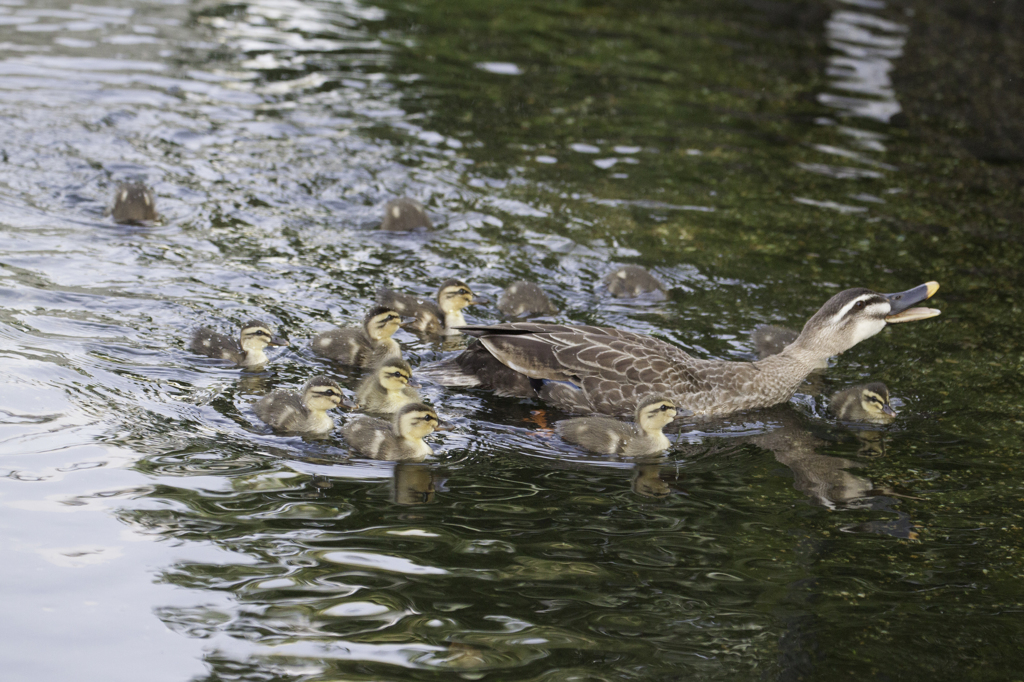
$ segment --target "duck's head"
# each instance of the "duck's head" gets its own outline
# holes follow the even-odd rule
[[[378,382],[388,391],[400,391],[407,386],[411,378],[412,372],[411,368],[407,362],[400,358],[391,358],[378,365],[376,371]]]
[[[887,324],[907,322],[926,319],[939,315],[940,310],[911,307],[934,296],[940,285],[933,281],[900,293],[882,294],[863,288],[848,289],[833,296],[806,323],[799,337],[791,345],[827,357],[844,352],[858,343],[880,332]]]
[[[250,320],[242,325],[240,335],[240,346],[245,351],[260,351],[268,345],[283,346],[287,346],[288,342],[284,338],[275,335],[272,327],[263,321],[257,320]]]
[[[393,425],[396,432],[401,438],[421,439],[438,428],[440,423],[436,413],[430,406],[422,403],[413,403],[402,407],[394,417]]]
[[[302,387],[302,401],[309,409],[317,411],[324,411],[335,408],[343,403],[343,395],[338,383],[324,375],[320,375],[310,380]]]
[[[459,311],[469,305],[476,303],[474,299],[474,292],[464,282],[454,279],[449,279],[440,286],[437,296],[438,304],[442,311],[446,314]]]
[[[674,419],[678,413],[676,407],[671,401],[659,396],[652,396],[641,401],[637,407],[635,421],[644,431],[660,430]]]
[[[860,386],[855,386],[835,394],[831,399],[830,410],[842,421],[863,421],[877,423],[889,423],[893,421],[897,414],[890,405],[889,391],[883,382],[875,382]]]
[[[394,310],[385,306],[374,306],[366,315],[363,322],[364,329],[369,337],[377,342],[391,337],[398,329],[401,326],[402,320],[401,316]]]

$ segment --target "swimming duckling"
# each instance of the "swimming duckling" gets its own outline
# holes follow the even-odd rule
[[[892,423],[897,414],[890,405],[889,398],[889,392],[885,384],[881,382],[873,382],[865,385],[859,385],[848,388],[833,395],[828,409],[841,421],[859,421],[882,424]]]
[[[341,431],[345,439],[356,452],[373,459],[392,460],[420,461],[432,453],[431,449],[422,439],[436,429],[440,423],[434,409],[420,402],[403,406],[394,416],[390,423],[384,420],[366,416],[361,416],[347,423]]]
[[[423,334],[434,336],[459,334],[453,327],[467,324],[461,310],[475,303],[473,291],[462,280],[450,279],[441,284],[437,294],[437,302],[420,299],[385,288],[377,289],[377,303],[396,311],[403,316],[416,318],[412,321],[402,326]]]
[[[119,184],[115,196],[112,214],[114,221],[120,224],[136,224],[144,222],[157,220],[159,216],[156,211],[153,192],[141,180],[136,182]]]
[[[242,367],[250,368],[259,366],[269,361],[263,349],[268,345],[287,346],[288,342],[282,338],[274,335],[271,326],[259,320],[252,320],[242,325],[238,341],[205,327],[201,327],[194,332],[189,348],[192,352],[214,358],[229,360]]]
[[[552,303],[544,291],[537,285],[531,282],[520,280],[509,285],[503,292],[497,304],[499,311],[507,317],[524,317],[536,315],[553,315],[559,311]]]
[[[577,444],[587,450],[601,454],[633,457],[652,454],[667,449],[671,443],[661,430],[673,420],[677,413],[674,403],[659,396],[651,396],[642,400],[636,410],[634,423],[622,422],[608,417],[594,416],[570,419],[556,423],[556,432],[566,441]]]
[[[364,378],[357,390],[357,405],[369,411],[390,414],[409,403],[420,401],[417,390],[407,385],[413,372],[407,362],[399,357],[387,359],[375,367],[371,374]]]
[[[612,295],[618,298],[637,297],[642,294],[656,291],[665,292],[665,286],[647,270],[641,266],[635,265],[626,265],[617,268],[604,277],[604,282]]]
[[[398,343],[391,338],[401,324],[401,317],[396,311],[384,306],[375,306],[365,315],[361,328],[342,328],[320,333],[314,337],[311,343],[311,350],[318,355],[346,364],[364,367],[371,366],[391,357],[401,357],[401,351]]]
[[[329,433],[334,427],[334,420],[326,414],[327,410],[338,407],[343,401],[342,391],[336,382],[323,375],[310,379],[302,388],[301,395],[295,392],[280,390],[267,395],[254,405],[255,414],[276,431],[322,435]]]
[[[418,228],[432,229],[433,226],[422,204],[410,198],[402,197],[388,202],[385,206],[381,229],[387,231],[411,231]]]

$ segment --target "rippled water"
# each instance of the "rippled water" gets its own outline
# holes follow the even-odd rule
[[[506,680],[737,679],[1014,679],[1022,659],[1022,486],[1016,473],[1022,444],[1021,353],[1022,17],[1013,3],[980,8],[964,3],[537,3],[292,1],[71,3],[0,0],[0,408],[4,679],[403,680],[449,678]],[[543,404],[425,385],[422,393],[456,429],[432,438],[436,457],[420,465],[354,459],[338,436],[315,442],[269,434],[250,409],[259,396],[329,370],[351,391],[359,373],[337,373],[305,348],[314,332],[359,321],[380,285],[425,295],[454,275],[492,299],[515,278],[535,280],[550,292],[563,319],[654,333],[702,356],[751,359],[750,330],[763,321],[798,327],[836,290],[859,285],[892,292],[937,279],[941,318],[888,330],[845,354],[786,406],[685,427],[665,456],[639,463],[588,456],[556,440]],[[187,337],[200,323],[226,330],[254,316],[270,320],[292,341],[263,372],[243,372],[188,353]],[[889,429],[850,429],[828,417],[822,395],[867,379],[887,382],[901,415]],[[599,283],[613,263],[644,263],[671,289],[665,300],[612,301]],[[145,227],[117,226],[107,214],[117,183],[138,178],[153,186],[162,220]],[[400,194],[423,200],[440,230],[406,235],[377,232],[383,203]],[[441,346],[398,333],[413,367],[461,348],[460,340]],[[488,305],[471,310],[475,322],[500,320]]]

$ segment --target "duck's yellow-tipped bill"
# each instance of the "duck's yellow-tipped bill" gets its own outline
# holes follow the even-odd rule
[[[894,294],[882,294],[891,302],[891,313],[885,317],[887,323],[901,323],[927,319],[940,315],[940,310],[925,308],[913,308],[912,306],[930,298],[938,291],[940,285],[936,281],[931,281],[907,291]]]

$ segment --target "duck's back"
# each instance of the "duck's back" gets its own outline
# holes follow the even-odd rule
[[[259,400],[254,407],[255,414],[263,421],[276,430],[303,430],[308,419],[309,411],[302,403],[300,398],[297,394],[286,391],[276,391]]]
[[[209,357],[233,361],[239,364],[244,361],[245,355],[240,349],[236,340],[206,327],[200,327],[193,335],[190,345],[190,350],[195,353]]]
[[[388,455],[396,453],[400,450],[398,439],[392,433],[392,427],[389,422],[368,416],[360,416],[348,422],[342,429],[342,435],[352,448],[364,456],[375,459],[396,459],[397,457]]]
[[[441,334],[444,328],[445,315],[436,302],[401,293],[385,288],[377,289],[376,300],[377,304],[390,308],[405,317],[415,317],[413,321],[409,323],[406,327],[422,333]]]
[[[318,355],[344,364],[364,366],[372,354],[373,349],[362,330],[355,328],[340,328],[316,334],[311,343],[311,349]]]
[[[606,417],[591,416],[566,420],[556,424],[556,431],[562,438],[568,442],[576,444],[591,452],[608,455],[623,454],[629,445],[637,436],[634,425],[622,422]]]

